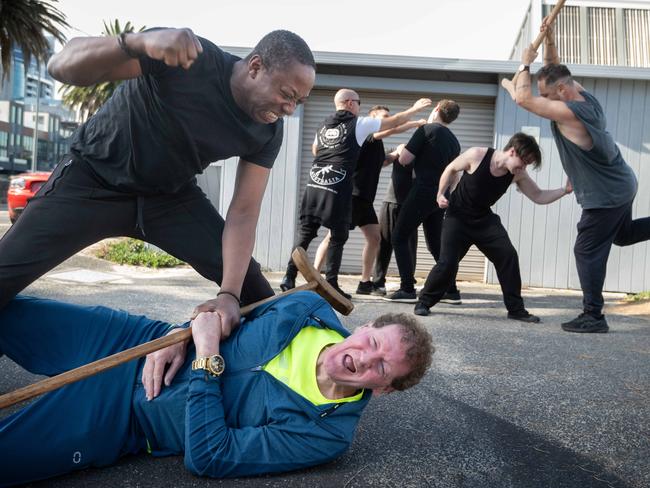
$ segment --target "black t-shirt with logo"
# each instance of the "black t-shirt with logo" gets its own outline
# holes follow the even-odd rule
[[[371,134],[364,142],[361,148],[353,178],[353,195],[369,203],[373,203],[375,198],[380,175],[386,155],[383,141],[374,139]]]
[[[306,190],[302,198],[300,217],[302,221],[314,222],[329,228],[349,223],[351,219],[350,209],[352,186],[352,175],[359,157],[360,147],[356,139],[356,129],[357,117],[348,111],[340,110],[324,121],[316,135],[317,153],[311,168]]]
[[[111,98],[73,135],[71,150],[88,162],[94,171],[107,185],[124,192],[146,194],[171,193],[176,192],[200,173],[212,162],[236,156],[266,168],[272,167],[281,146],[283,134],[283,120],[268,124],[255,122],[236,105],[230,87],[230,80],[234,64],[239,58],[223,51],[209,41],[201,38],[203,51],[189,69],[167,66],[163,62],[144,57],[140,58],[142,76],[121,83]]]
[[[415,175],[415,185],[422,189],[437,191],[440,177],[446,166],[460,154],[460,145],[454,134],[446,127],[438,123],[424,124],[416,130],[406,146],[407,150],[413,154],[415,158],[412,164]]]

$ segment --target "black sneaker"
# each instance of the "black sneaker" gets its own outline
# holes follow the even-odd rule
[[[574,319],[568,322],[562,323],[561,327],[564,331],[578,333],[607,333],[609,329],[606,319],[602,314],[599,319],[587,313],[583,313]]]
[[[380,296],[385,296],[386,294],[386,290],[385,286],[379,286],[375,284],[373,284],[373,289],[371,293],[371,295]]]
[[[534,315],[529,313],[526,309],[516,312],[508,312],[507,319],[517,320],[522,322],[531,323],[540,323],[540,318]]]
[[[420,316],[428,316],[430,313],[429,308],[424,305],[423,303],[419,302],[415,305],[413,314]]]
[[[456,305],[461,305],[462,303],[460,292],[456,290],[457,291],[447,291],[439,302],[444,303]]]
[[[374,289],[372,281],[366,281],[364,282],[360,281],[356,290],[356,294],[363,295],[370,295]]]
[[[384,300],[397,302],[408,303],[416,303],[417,299],[415,291],[409,292],[399,289],[393,293],[382,298]]]
[[[353,297],[352,296],[344,291],[339,287],[338,282],[334,282],[328,281],[329,284],[339,293],[345,298],[349,300]]]
[[[287,275],[285,275],[282,280],[280,284],[280,287],[282,291],[287,291],[291,289],[295,288],[295,278],[292,278]]]

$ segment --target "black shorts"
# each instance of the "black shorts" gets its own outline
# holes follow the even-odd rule
[[[354,229],[356,227],[362,227],[371,224],[378,224],[378,219],[372,203],[352,195],[352,214],[351,218],[350,229]]]

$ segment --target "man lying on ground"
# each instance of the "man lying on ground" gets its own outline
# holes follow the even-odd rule
[[[0,422],[0,451],[3,455],[0,485],[25,483],[89,467],[110,465],[124,455],[147,449],[155,456],[184,454],[186,467],[198,476],[233,477],[301,469],[333,460],[349,449],[357,423],[371,395],[406,389],[418,383],[430,364],[434,349],[429,333],[413,318],[403,314],[386,314],[349,334],[326,302],[313,292],[299,292],[256,308],[228,338],[221,341],[222,325],[216,312],[201,312],[192,323],[192,344],[177,344],[139,361],[133,361],[48,394]],[[85,307],[37,298],[17,297],[0,312],[0,351],[34,374],[55,375],[144,342],[178,332],[179,326],[102,307]]]

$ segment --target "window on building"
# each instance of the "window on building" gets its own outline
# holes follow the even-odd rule
[[[563,63],[568,64],[576,64],[581,62],[580,24],[580,8],[576,6],[564,6],[557,17],[556,24],[556,43],[559,56]],[[555,5],[545,5],[545,11],[544,15],[548,15]]]
[[[617,52],[616,15],[614,8],[608,8],[592,7],[588,9],[588,38],[589,48],[588,63],[598,65],[618,65]]]
[[[624,23],[626,34],[626,52],[628,65],[636,67],[650,67],[650,10],[624,9]]]

